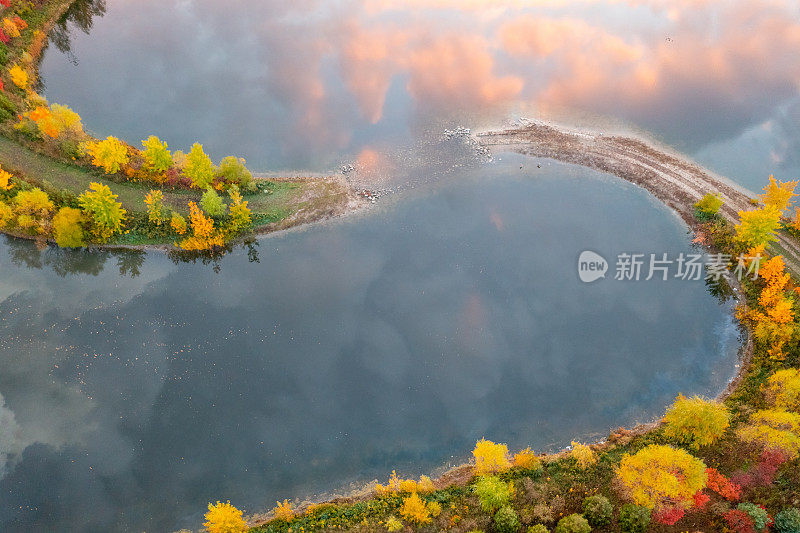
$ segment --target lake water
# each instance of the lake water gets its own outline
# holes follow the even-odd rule
[[[521,156],[507,155],[501,161],[461,173],[378,211],[258,241],[258,264],[244,249],[221,259],[216,272],[206,264],[175,264],[162,254],[113,256],[37,249],[30,243],[7,239],[0,247],[0,357],[5,475],[0,482],[0,528],[5,531],[46,530],[115,531],[165,531],[198,526],[206,501],[228,499],[250,512],[265,509],[278,498],[308,496],[385,476],[393,470],[415,475],[464,460],[477,439],[487,435],[516,449],[530,445],[539,450],[606,435],[609,429],[657,417],[678,392],[717,394],[735,371],[738,342],[730,307],[709,295],[702,281],[615,281],[612,275],[589,286],[578,281],[576,256],[587,247],[610,258],[621,252],[690,252],[685,227],[665,208],[633,186],[588,170],[554,164],[538,169]]]
[[[0,531],[168,531],[199,528],[206,502],[226,499],[249,513],[269,509],[277,499],[310,497],[398,473],[414,476],[463,461],[479,437],[540,450],[560,448],[574,438],[602,438],[609,429],[658,417],[678,392],[715,395],[736,371],[738,340],[729,303],[718,302],[702,281],[616,281],[614,260],[619,253],[692,253],[685,225],[643,191],[600,172],[507,154],[483,164],[460,139],[442,140],[443,128],[492,126],[519,116],[565,117],[601,127],[640,126],[754,190],[773,172],[786,179],[797,169],[798,8],[759,1],[717,4],[646,2],[515,2],[512,10],[484,2],[350,1],[187,0],[81,1],[76,4],[57,43],[44,57],[42,72],[48,99],[72,106],[98,135],[116,134],[133,143],[155,132],[177,150],[199,139],[213,156],[243,155],[255,170],[328,169],[358,161],[363,180],[405,189],[362,214],[259,240],[210,264],[173,262],[167,255],[43,250],[28,242],[0,238]],[[577,278],[576,259],[589,248],[611,262],[608,278],[586,285]]]

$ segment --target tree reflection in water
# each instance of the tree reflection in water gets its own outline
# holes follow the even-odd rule
[[[70,35],[72,27],[76,27],[88,35],[93,26],[94,17],[103,17],[106,12],[106,0],[75,0],[70,6],[61,18],[57,21],[54,27],[49,34],[49,42],[52,42],[59,50],[67,55],[73,63],[77,63],[77,58],[71,53],[71,42]]]
[[[128,276],[132,278],[139,276],[147,255],[145,251],[126,249],[70,249],[60,248],[33,241],[8,236],[4,236],[9,256],[14,265],[31,269],[39,269],[49,268],[61,278],[76,274],[97,276],[103,271],[108,260],[113,258],[121,276]],[[203,265],[210,265],[215,273],[221,273],[220,259],[225,255],[239,249],[245,250],[250,263],[260,263],[258,241],[252,240],[228,246],[213,252],[187,252],[176,250],[168,251],[167,255],[174,264],[185,263],[199,263]]]

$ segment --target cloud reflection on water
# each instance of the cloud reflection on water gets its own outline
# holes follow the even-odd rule
[[[51,51],[42,69],[52,98],[74,105],[100,133],[120,132],[133,141],[155,131],[180,148],[199,138],[218,156],[240,152],[259,168],[327,166],[347,153],[357,154],[370,140],[402,142],[412,133],[439,123],[469,117],[466,121],[496,123],[514,112],[537,116],[580,113],[616,117],[652,131],[690,151],[735,137],[770,118],[777,106],[798,95],[800,64],[795,57],[800,45],[800,8],[792,2],[776,0],[731,1],[591,0],[568,2],[555,0],[481,1],[354,0],[285,2],[253,0],[215,1],[109,0],[106,18],[96,20],[92,36],[75,35],[73,48],[79,63],[76,68]]]

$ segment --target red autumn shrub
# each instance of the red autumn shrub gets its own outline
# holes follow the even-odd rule
[[[772,450],[763,450],[760,460],[753,473],[755,482],[761,485],[769,485],[773,483],[779,467],[788,461],[789,457],[784,451],[772,449]]]
[[[702,509],[710,501],[710,497],[702,491],[699,491],[693,496],[694,502],[693,508]]]
[[[751,487],[755,485],[756,481],[753,474],[749,472],[738,472],[730,477],[731,484],[732,483],[739,486],[743,489]]]
[[[736,533],[755,533],[755,524],[752,518],[744,511],[737,509],[730,509],[725,515],[725,519],[729,527]]]
[[[770,486],[774,481],[778,470],[783,464],[789,460],[789,456],[784,451],[772,449],[763,451],[757,464],[747,472],[738,472],[730,477],[730,481],[733,485],[737,485],[742,488],[747,488],[757,486]]]
[[[741,486],[731,482],[730,480],[713,468],[708,468],[706,471],[708,477],[707,488],[715,492],[724,498],[731,501],[738,500],[741,496]]]
[[[683,517],[685,513],[684,509],[680,507],[662,507],[654,512],[652,516],[653,520],[660,524],[669,525],[673,525]]]

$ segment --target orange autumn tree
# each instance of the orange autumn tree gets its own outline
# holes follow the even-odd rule
[[[190,220],[193,234],[179,243],[179,247],[184,250],[191,251],[195,251],[210,250],[216,247],[220,247],[224,246],[224,239],[221,233],[215,230],[213,220],[205,216],[202,211],[195,202],[189,202],[188,205],[190,209]]]
[[[767,348],[769,356],[780,361],[785,357],[785,348],[798,339],[798,328],[795,322],[795,300],[792,291],[790,276],[786,271],[785,263],[782,256],[777,256],[762,262],[759,273],[760,278],[764,280],[765,286],[760,295],[757,306],[753,308],[742,307],[739,312],[739,318],[752,324],[756,340]]]
[[[6,191],[10,191],[14,187],[14,183],[11,182],[12,174],[0,168],[0,190]]]
[[[49,107],[42,105],[23,115],[35,123],[40,132],[50,137],[55,138],[59,137],[62,133],[67,132],[80,135],[83,131],[81,117],[67,106],[54,104]]]

